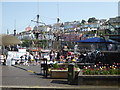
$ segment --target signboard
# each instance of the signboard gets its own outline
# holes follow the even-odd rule
[[[26,52],[26,49],[18,49],[18,52]]]

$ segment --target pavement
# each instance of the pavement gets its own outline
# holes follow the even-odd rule
[[[83,85],[68,85],[67,79],[58,79],[44,78],[41,74],[40,76],[41,70],[41,69],[39,65],[33,66],[34,65],[29,66],[19,65],[15,65],[13,66],[1,66],[2,68],[2,85],[0,87],[2,90],[7,90],[11,89],[10,90],[14,89],[15,90],[20,90],[18,89],[23,90],[23,89],[28,90],[35,90],[33,89],[38,90],[120,90],[120,87],[118,86],[99,86]]]
[[[12,65],[12,66],[20,69],[25,71],[37,74],[40,74],[41,72],[41,66],[39,65],[29,65],[31,66],[23,65]]]

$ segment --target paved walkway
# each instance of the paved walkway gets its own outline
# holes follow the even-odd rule
[[[37,74],[41,73],[41,66],[39,65],[29,65],[31,66],[23,65],[13,65],[13,67],[15,67],[32,73],[37,73]]]
[[[2,90],[6,90],[10,88],[15,90],[18,90],[18,88],[25,89],[38,90],[42,89],[43,90],[120,90],[118,86],[92,86],[84,85],[80,86],[76,85],[68,85],[67,80],[68,79],[55,79],[45,78],[41,75],[36,75],[36,73],[40,73],[40,66],[24,66],[17,65],[13,66],[2,66],[2,76],[3,80],[2,82],[2,86],[0,86],[1,89],[2,87]]]

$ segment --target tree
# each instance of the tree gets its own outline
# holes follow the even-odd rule
[[[84,23],[87,21],[83,20],[81,22],[82,24],[86,24]]]
[[[38,40],[38,47],[44,48],[47,47],[47,40]]]
[[[94,17],[88,19],[88,23],[94,23],[98,20]]]
[[[23,40],[22,43],[22,45],[20,46],[25,47],[30,47],[32,44],[31,40]]]

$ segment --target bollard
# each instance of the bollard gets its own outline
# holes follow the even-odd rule
[[[70,63],[68,66],[68,84],[73,84],[73,82],[75,77],[75,73],[74,68],[75,64],[74,63]]]

